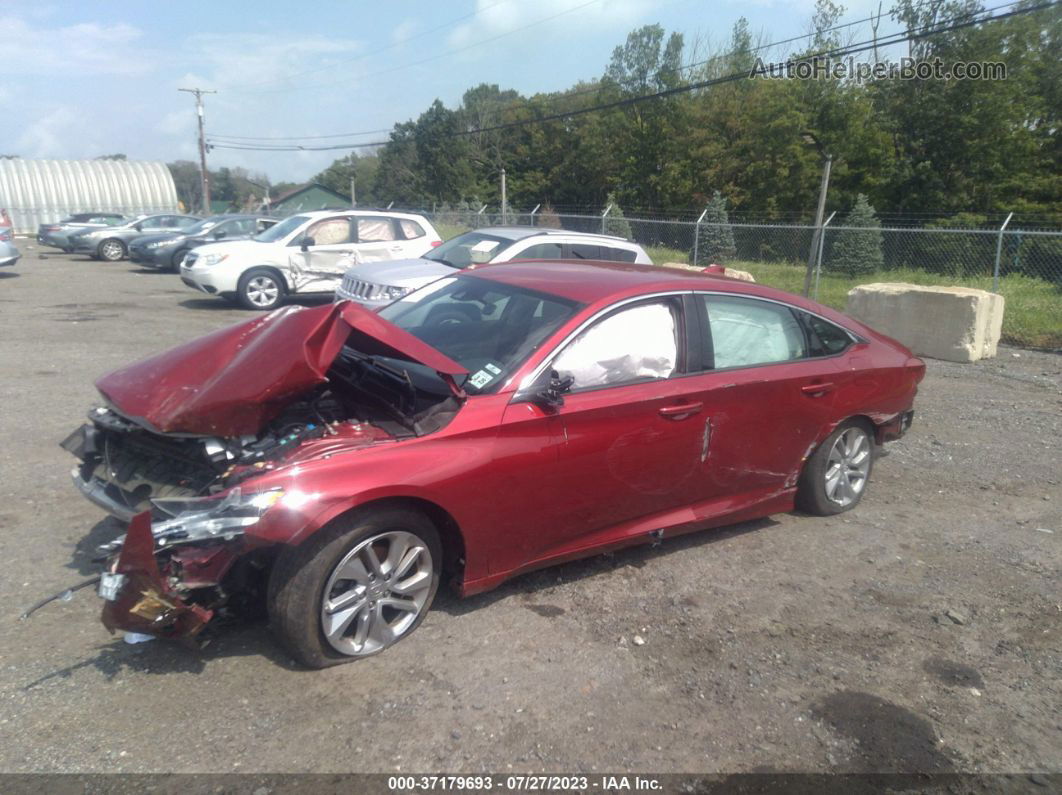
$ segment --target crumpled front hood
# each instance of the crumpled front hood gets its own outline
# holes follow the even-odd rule
[[[266,315],[212,333],[103,376],[95,385],[115,411],[158,432],[228,437],[255,434],[293,399],[327,380],[326,373],[345,343],[364,353],[414,361],[435,370],[459,393],[453,377],[467,375],[467,370],[442,353],[374,313],[348,301],[314,308],[289,306]]]

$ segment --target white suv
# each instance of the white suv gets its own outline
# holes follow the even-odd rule
[[[601,260],[652,265],[651,259],[639,245],[619,237],[536,227],[515,227],[491,227],[465,233],[448,241],[415,259],[367,264],[352,261],[335,293],[335,300],[351,300],[370,307],[379,307],[397,299],[422,286],[470,265],[532,259],[553,260]]]
[[[192,288],[238,302],[247,309],[270,310],[278,306],[288,294],[331,293],[336,289],[344,272],[351,264],[419,257],[441,244],[441,239],[432,225],[421,215],[379,210],[341,210],[307,212],[287,218],[252,239],[204,245],[191,251],[180,266],[180,279]]]

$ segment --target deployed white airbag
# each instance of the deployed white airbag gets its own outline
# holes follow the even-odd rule
[[[669,306],[661,302],[637,307],[617,313],[596,324],[578,336],[554,362],[554,370],[574,376],[573,389],[619,383],[647,378],[667,378],[674,371],[677,358],[677,347],[674,317]]]

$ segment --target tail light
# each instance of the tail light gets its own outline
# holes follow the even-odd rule
[[[441,245],[443,241],[439,240],[435,241],[432,241],[431,244],[432,249]]]
[[[926,368],[924,361],[917,357],[910,357],[905,364],[905,368],[912,373],[916,384],[921,382],[925,376]]]

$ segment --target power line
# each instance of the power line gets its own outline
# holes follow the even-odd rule
[[[387,133],[394,128],[382,129],[325,135],[283,136],[242,136],[215,134],[211,135],[212,140],[226,139],[230,142],[273,141],[304,141],[351,137]],[[872,15],[858,20],[847,22],[824,29],[750,48],[747,52],[754,53],[809,38],[818,34],[829,33],[859,25],[875,19],[881,15]],[[676,72],[681,72],[738,54],[739,51],[732,51],[702,60],[659,70],[656,74]],[[570,98],[600,91],[601,85],[596,85],[590,88],[565,92],[554,100],[566,100]],[[502,113],[520,106],[515,103],[497,110]],[[1018,4],[1021,0],[995,7],[992,10]],[[501,3],[496,3],[479,10],[485,10]]]
[[[924,38],[942,33],[1031,13],[1058,5],[1062,0],[1047,2],[979,19],[974,19],[949,25],[933,22],[916,29],[923,32],[904,31],[882,39],[875,38],[837,49],[808,54],[786,61],[786,66],[821,58],[841,58],[870,50],[877,46],[883,47]],[[747,70],[647,94],[625,98],[584,108],[495,125],[490,127],[459,131],[441,136],[451,138],[505,130],[532,124],[540,124],[599,111],[620,108],[651,100],[664,98],[713,86],[750,78]],[[260,146],[218,145],[218,148],[264,151],[322,151],[345,150],[389,144],[390,140],[353,144],[344,144],[321,146]],[[968,14],[950,18],[960,19]],[[997,8],[1015,4],[1011,3]]]
[[[553,20],[577,12],[602,0],[588,0],[579,5],[491,37],[479,40],[463,47],[446,51],[430,57],[389,68],[341,80],[273,89],[263,89],[253,93],[281,93],[291,91],[304,91],[322,88],[330,88],[340,84],[389,74],[409,68],[452,56],[521,32]]]

